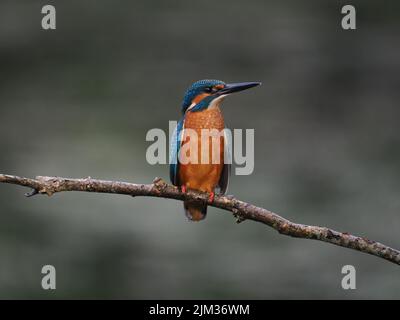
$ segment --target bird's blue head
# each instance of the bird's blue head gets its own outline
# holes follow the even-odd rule
[[[260,82],[250,82],[236,83],[226,84],[225,82],[218,80],[211,80],[208,79],[204,80],[200,80],[192,84],[188,89],[185,94],[182,106],[182,113],[184,114],[188,111],[194,112],[199,111],[206,109],[213,104],[213,102],[221,101],[226,95],[243,90],[254,87],[261,84]]]

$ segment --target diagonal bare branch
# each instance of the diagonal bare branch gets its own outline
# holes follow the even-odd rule
[[[381,243],[347,233],[340,232],[324,227],[306,225],[294,223],[268,210],[242,201],[230,196],[216,195],[214,200],[210,205],[214,207],[226,210],[232,212],[239,222],[247,219],[263,223],[273,228],[282,234],[298,238],[313,239],[352,249],[373,255],[387,260],[396,264],[400,265],[400,251],[389,247]],[[89,178],[77,179],[54,177],[39,176],[34,179],[27,178],[10,175],[0,174],[0,182],[13,184],[32,188],[31,192],[26,194],[26,196],[32,196],[36,194],[46,194],[50,196],[55,193],[66,191],[74,191],[121,194],[135,196],[142,196],[166,198],[191,201],[208,201],[208,194],[190,190],[186,193],[182,193],[177,187],[168,184],[159,178],[155,179],[152,184],[135,184],[126,182],[101,180]]]

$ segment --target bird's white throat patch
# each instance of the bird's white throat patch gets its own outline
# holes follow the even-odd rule
[[[209,106],[208,109],[213,109],[219,107],[221,103],[227,95],[222,95],[217,98],[212,100],[212,101]]]
[[[213,109],[219,107],[221,103],[227,95],[222,95],[218,97],[214,99],[213,99],[207,108],[208,109]],[[195,107],[198,103],[193,103],[188,107],[187,111],[189,111]],[[201,102],[202,101],[198,102],[201,103]]]

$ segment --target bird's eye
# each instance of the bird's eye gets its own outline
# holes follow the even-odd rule
[[[212,91],[212,87],[207,87],[203,90],[207,93],[211,93]]]

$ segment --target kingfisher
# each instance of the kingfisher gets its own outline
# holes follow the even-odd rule
[[[206,217],[207,209],[207,204],[211,204],[214,200],[216,190],[221,194],[225,194],[228,187],[230,172],[230,161],[225,161],[230,153],[229,146],[225,132],[224,119],[220,107],[225,97],[233,93],[245,90],[260,85],[260,82],[225,83],[224,81],[207,79],[194,82],[185,93],[181,109],[182,117],[178,123],[172,136],[170,151],[170,177],[172,184],[180,188],[181,192],[185,193],[189,189],[209,193],[208,203],[184,201],[184,210],[188,219],[192,221],[200,221]],[[222,132],[217,141],[210,135],[203,139],[204,129],[210,132]]]

